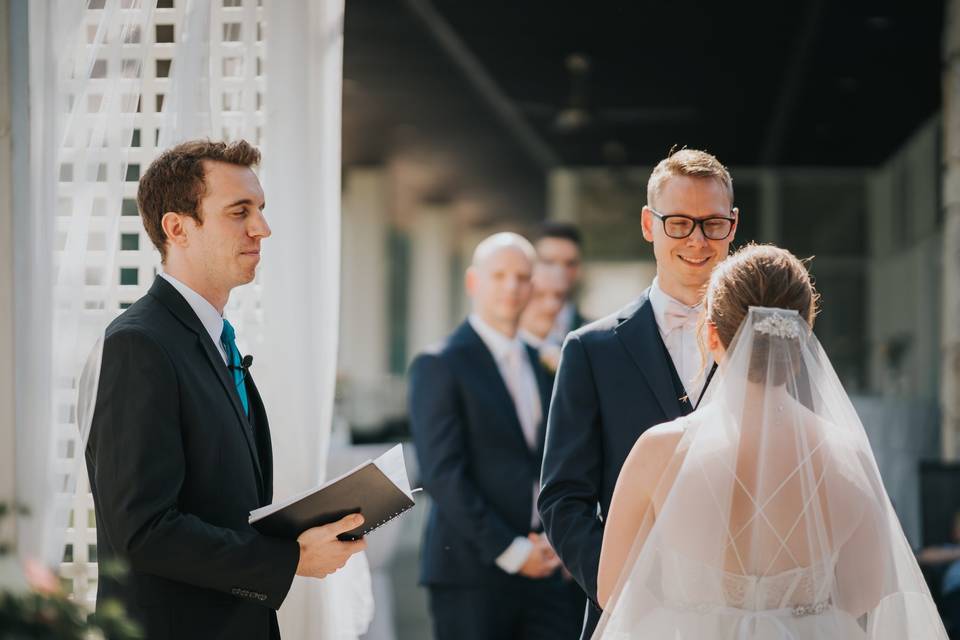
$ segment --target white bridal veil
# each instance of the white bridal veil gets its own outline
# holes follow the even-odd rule
[[[884,489],[865,431],[821,346],[808,325],[796,311],[751,307],[727,354],[708,397],[697,412],[680,419],[684,432],[644,521],[625,568],[594,637],[612,639],[642,638],[760,640],[852,639],[889,640],[948,639],[913,554]]]

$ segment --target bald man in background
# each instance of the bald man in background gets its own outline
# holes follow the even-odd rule
[[[569,605],[569,585],[561,575],[559,560],[544,536],[536,508],[550,382],[536,351],[518,338],[519,317],[530,299],[535,252],[528,240],[514,233],[498,233],[479,243],[464,281],[472,303],[472,313],[450,336],[415,359],[409,370],[409,416],[423,484],[433,501],[422,543],[421,581],[428,589],[435,640],[550,639],[578,638],[582,611]]]

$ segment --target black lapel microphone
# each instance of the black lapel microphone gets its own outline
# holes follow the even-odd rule
[[[249,369],[252,365],[253,361],[252,355],[247,355],[242,358],[239,366],[235,365],[228,365],[228,369],[232,371],[242,371],[244,380],[249,373]]]

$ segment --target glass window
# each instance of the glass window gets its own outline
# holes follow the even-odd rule
[[[136,286],[139,282],[139,277],[138,268],[134,267],[122,267],[120,270],[120,285],[127,286]]]

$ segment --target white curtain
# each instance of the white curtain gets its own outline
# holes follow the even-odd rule
[[[339,311],[340,247],[340,159],[343,26],[344,0],[308,0],[301,2],[272,2],[267,5],[267,78],[265,140],[269,150],[263,169],[268,218],[274,235],[265,242],[261,279],[263,288],[264,342],[256,361],[255,374],[270,412],[274,449],[282,464],[275,466],[275,495],[281,496],[300,491],[325,478],[333,410]],[[284,637],[341,640],[355,639],[366,630],[372,616],[371,584],[365,555],[356,555],[344,569],[321,581],[297,579],[279,614]]]
[[[76,594],[86,598],[88,543],[93,543],[85,515],[91,505],[86,493],[82,435],[78,432],[75,402],[80,370],[116,306],[116,289],[109,275],[116,271],[122,186],[128,179],[133,123],[140,92],[142,62],[145,56],[143,31],[150,20],[153,4],[130,0],[109,0],[91,16],[85,4],[70,0],[29,3],[30,176],[28,209],[15,212],[15,275],[17,498],[30,508],[30,517],[18,519],[18,554],[55,567],[62,559],[69,528],[74,534],[66,578],[73,578]]]

